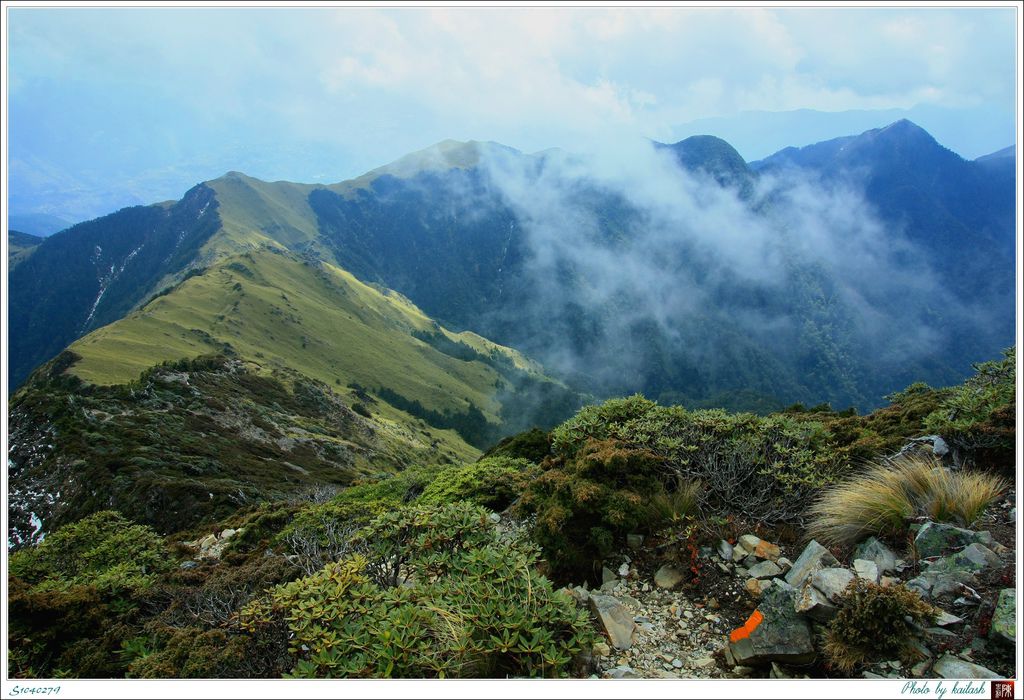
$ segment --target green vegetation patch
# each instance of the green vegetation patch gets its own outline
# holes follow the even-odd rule
[[[530,676],[553,677],[569,675],[575,655],[592,644],[593,634],[586,611],[578,610],[568,594],[553,591],[550,582],[536,572],[537,551],[531,544],[500,538],[482,509],[464,502],[433,508],[404,508],[376,519],[359,537],[363,553],[332,563],[313,575],[279,587],[243,609],[243,625],[254,637],[286,635],[295,661],[292,677],[485,677]]]

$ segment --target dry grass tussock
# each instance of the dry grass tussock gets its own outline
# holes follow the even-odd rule
[[[936,521],[969,527],[992,501],[1005,491],[1008,485],[1004,479],[990,473],[977,471],[951,471],[931,456],[903,456],[890,461],[881,461],[869,464],[865,471],[827,490],[810,509],[811,517],[808,530],[811,536],[830,545],[851,545],[870,535],[892,535],[904,530],[910,518],[924,516]]]

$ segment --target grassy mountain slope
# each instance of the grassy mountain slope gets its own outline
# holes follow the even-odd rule
[[[35,247],[41,243],[45,238],[38,236],[13,230],[8,231],[8,261],[9,269],[13,269],[16,265],[27,257]]]
[[[257,248],[199,270],[122,319],[90,333],[42,368],[12,397],[11,502],[12,543],[27,543],[58,526],[104,508],[115,508],[166,532],[223,516],[238,506],[270,498],[286,498],[317,485],[343,486],[356,479],[422,466],[476,459],[481,447],[537,421],[549,426],[580,407],[579,397],[543,376],[535,362],[472,333],[453,333],[436,323],[400,294],[368,285],[332,265],[280,250]]]
[[[493,396],[498,373],[484,363],[460,361],[411,336],[412,331],[434,331],[433,322],[399,294],[378,291],[332,265],[305,261],[268,250],[258,250],[222,261],[120,321],[95,332],[69,347],[83,358],[70,371],[89,383],[110,384],[127,382],[155,363],[224,350],[226,346],[240,355],[274,366],[286,366],[331,385],[361,384],[372,390],[383,385],[431,410],[458,412],[474,404],[495,422],[499,407]]]

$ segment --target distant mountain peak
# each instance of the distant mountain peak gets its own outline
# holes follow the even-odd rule
[[[1004,148],[989,154],[983,155],[975,159],[976,162],[984,162],[997,161],[1003,159],[1015,159],[1016,155],[1016,145],[1013,144]]]
[[[420,150],[408,154],[388,164],[370,171],[363,177],[372,179],[381,175],[390,175],[400,178],[408,178],[425,171],[445,171],[455,169],[469,169],[477,166],[485,154],[492,152],[504,152],[519,153],[517,150],[492,141],[459,141],[452,139],[446,139]]]
[[[890,124],[880,129],[867,132],[863,135],[873,134],[878,137],[882,137],[897,138],[903,140],[910,139],[937,144],[938,143],[930,133],[910,120],[904,118]]]
[[[702,171],[710,174],[722,185],[738,185],[744,189],[749,186],[751,171],[747,163],[733,146],[721,138],[710,135],[694,135],[673,144],[666,145],[655,142],[656,148],[672,150],[680,165],[692,172]]]

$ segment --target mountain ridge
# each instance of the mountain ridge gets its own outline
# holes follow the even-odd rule
[[[520,216],[480,159],[490,150],[522,166],[529,177],[541,177],[559,160],[557,152],[527,155],[498,143],[447,140],[352,179],[328,185],[260,181],[233,170],[192,190],[207,193],[216,218],[185,264],[155,271],[113,307],[104,298],[102,274],[83,295],[65,294],[61,303],[87,320],[83,326],[73,326],[33,359],[12,364],[13,387],[34,363],[65,346],[81,332],[124,315],[160,291],[177,285],[189,271],[217,264],[222,259],[265,248],[296,253],[349,271],[362,281],[398,291],[443,325],[458,331],[471,331],[535,355],[556,348],[540,361],[558,359],[560,338],[573,338],[570,353],[591,352],[591,366],[640,352],[638,367],[649,367],[608,391],[628,391],[631,386],[675,401],[685,386],[693,403],[706,401],[721,388],[731,362],[717,369],[705,365],[717,352],[699,358],[679,355],[662,331],[644,321],[629,331],[633,338],[602,338],[601,317],[616,313],[614,305],[582,314],[571,304],[549,308],[554,323],[528,322],[519,314],[526,303],[539,311],[534,280],[522,276],[536,252]],[[822,179],[838,177],[851,155],[887,164],[878,149],[891,149],[901,177],[918,176],[900,162],[923,151],[938,153],[938,169],[977,167],[943,148],[915,124],[902,121],[863,134],[781,152],[770,159],[748,165],[728,143],[711,136],[688,138],[674,144],[652,144],[656,150],[672,152],[682,167],[748,197],[756,180],[781,162],[802,158],[801,167],[820,170]],[[776,367],[767,383],[744,373],[741,378],[768,392],[779,385],[793,390],[782,393],[785,400],[820,400],[839,364],[803,389],[805,371],[782,370],[756,342],[729,329],[727,316],[691,319],[713,337],[730,338],[763,368]],[[600,192],[583,190],[573,195],[577,206],[597,217],[597,244],[628,241],[637,213],[628,204]],[[998,252],[991,242],[1002,224],[994,219],[964,222],[944,204],[935,230],[948,232],[934,252],[940,258],[957,241],[968,247],[982,239],[984,249]],[[890,218],[921,217],[926,205],[907,210],[905,200],[887,201],[885,180],[867,192]],[[114,270],[132,270],[138,263],[126,248],[121,258],[110,260]],[[585,364],[575,367],[584,386],[598,387]],[[729,291],[739,305],[765,291]],[[965,371],[970,362],[961,359],[963,369],[939,371],[945,382]],[[48,260],[52,246],[41,246],[32,257]],[[170,210],[181,203],[140,209],[158,212]],[[560,284],[584,284],[570,273]],[[840,401],[862,401],[846,391]],[[586,349],[607,345],[598,355]],[[11,301],[23,306],[26,294]]]

